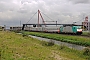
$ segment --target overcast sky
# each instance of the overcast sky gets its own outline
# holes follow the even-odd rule
[[[38,19],[37,18],[37,13],[36,13],[38,10],[38,9],[40,10],[45,21],[52,21],[50,20],[57,21],[59,22],[57,23],[71,23],[76,22],[81,23],[86,15],[87,16],[89,17],[89,22],[90,20],[90,0],[0,0],[0,25],[15,26],[20,26],[20,20],[22,24],[27,23],[27,22],[30,23],[37,23]],[[35,16],[31,19],[31,18],[35,13]],[[54,23],[56,22],[51,22]],[[47,23],[49,22],[45,22]]]

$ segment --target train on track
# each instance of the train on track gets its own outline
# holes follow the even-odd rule
[[[27,27],[29,26],[24,27],[25,32],[26,31],[30,31],[43,32],[55,33],[59,33],[70,34],[74,34],[81,35],[82,33],[82,26],[78,26],[74,25],[76,26],[72,25],[68,25],[56,26],[43,27],[36,27],[35,25],[32,27]]]

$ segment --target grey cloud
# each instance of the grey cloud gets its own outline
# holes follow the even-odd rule
[[[19,25],[20,20],[22,23],[26,23],[28,21],[29,21],[28,23],[37,23],[38,18],[37,20],[38,15],[37,17],[38,14],[35,15],[32,19],[31,21],[30,19],[35,13],[35,11],[36,13],[39,8],[43,16],[44,20],[51,20],[47,18],[44,14],[45,14],[53,20],[58,21],[58,23],[72,23],[73,21],[77,21],[81,19],[83,17],[79,17],[83,15],[83,14],[81,13],[86,12],[85,14],[90,11],[90,5],[78,4],[74,5],[76,4],[71,4],[70,2],[67,2],[67,0],[11,0],[13,1],[9,0],[5,1],[7,0],[0,0],[0,26],[1,24],[12,25]],[[70,0],[68,1],[72,1],[73,3],[75,2],[79,2],[77,1],[79,0],[73,0],[75,1]],[[42,23],[41,17],[40,19],[41,23]],[[81,0],[79,1],[80,2],[81,2]],[[84,3],[84,0],[82,0],[83,1]]]
[[[21,3],[22,4],[26,3],[24,2],[32,3],[28,0],[22,0]]]
[[[3,1],[3,2],[0,0],[0,12],[13,11],[17,10],[17,9],[20,7],[9,0],[8,2],[4,1],[6,2]],[[10,2],[9,3],[9,1],[10,1]]]
[[[90,0],[68,0],[74,3],[75,4],[83,3],[84,4],[90,3]]]
[[[23,4],[27,2],[27,3],[38,2],[40,0],[32,0],[34,1],[30,0],[21,0],[21,4]]]
[[[28,13],[28,10],[24,9],[20,9],[16,12],[21,13]]]
[[[14,0],[0,0],[0,2],[5,2],[3,3],[7,2],[5,3],[9,2],[12,2]]]

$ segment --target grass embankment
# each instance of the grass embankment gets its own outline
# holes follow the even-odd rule
[[[86,32],[82,32],[84,33],[81,35],[89,36],[90,38],[90,31]]]
[[[72,36],[68,35],[56,34],[45,33],[37,32],[26,32],[24,31],[21,33],[25,34],[30,35],[28,34],[38,36],[46,38],[53,39],[60,41],[71,43],[79,45],[88,46],[90,46],[90,38],[86,37],[78,36]]]
[[[17,34],[13,32],[8,32],[0,31],[0,59],[3,60],[86,60],[86,59],[90,57],[86,55],[85,54],[84,56],[82,51],[72,50],[66,47],[61,48],[61,47],[56,45],[50,46],[44,46],[42,45],[42,41],[36,40],[38,39],[31,38],[27,36],[24,36],[24,37],[21,35]]]

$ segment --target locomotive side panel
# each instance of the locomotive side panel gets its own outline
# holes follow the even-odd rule
[[[44,31],[49,32],[58,32],[60,29],[60,27],[44,27]]]
[[[63,27],[63,31],[61,32],[69,33],[73,33],[72,28],[71,26],[65,26],[67,27]]]

